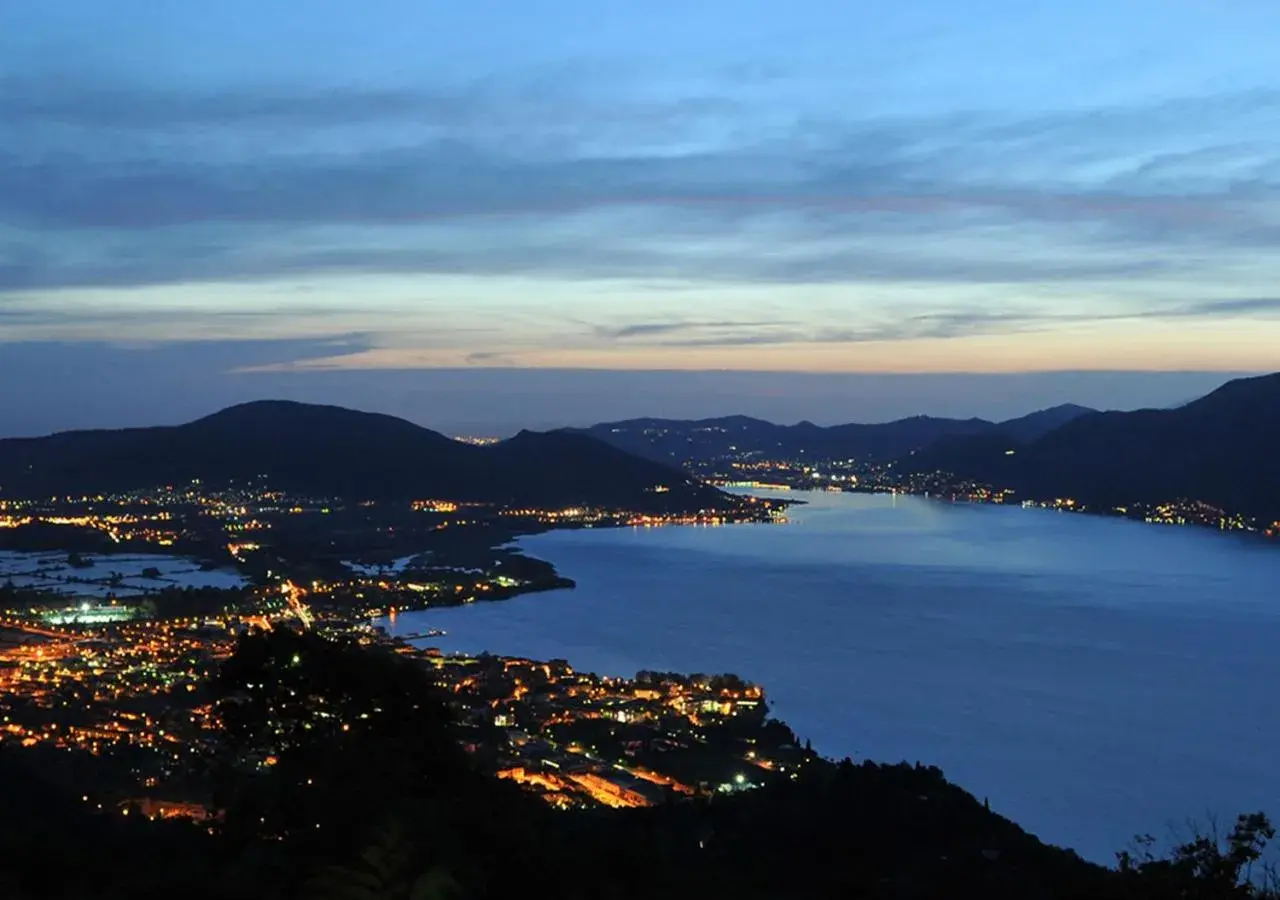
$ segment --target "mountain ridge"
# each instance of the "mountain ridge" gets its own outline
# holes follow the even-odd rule
[[[121,492],[200,479],[209,482],[249,481],[264,474],[272,488],[353,499],[414,499],[431,497],[547,508],[582,505],[657,511],[729,508],[737,501],[671,467],[641,459],[591,438],[553,432],[527,432],[497,444],[480,446],[463,443],[395,416],[291,401],[267,400],[236,405],[181,425],[123,429],[61,432],[43,437],[0,440],[0,497]]]
[[[1063,404],[999,423],[979,418],[958,419],[918,415],[883,423],[847,423],[821,427],[806,420],[787,426],[748,416],[736,415],[690,420],[646,417],[598,424],[584,428],[561,429],[568,432],[587,434],[637,455],[675,465],[735,454],[775,454],[816,459],[857,458],[886,462],[947,437],[1002,432],[1020,439],[1032,438],[1095,410],[1073,404]]]
[[[1019,499],[1069,498],[1104,510],[1135,503],[1161,503],[1179,500],[1205,502],[1228,511],[1272,521],[1280,519],[1280,469],[1272,462],[1280,443],[1280,373],[1233,380],[1198,399],[1177,408],[1095,413],[1080,416],[1029,441],[951,439],[900,459],[899,466],[919,472],[937,471],[1015,491]]]

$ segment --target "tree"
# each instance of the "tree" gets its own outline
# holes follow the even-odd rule
[[[452,730],[451,719],[427,670],[392,654],[279,629],[268,634],[246,637],[220,673],[215,690],[224,727],[220,735],[227,806],[224,826],[230,830],[325,845],[359,846],[354,829],[382,820],[393,808],[419,802],[469,774]]]
[[[1136,850],[1117,853],[1118,869],[1139,897],[1184,898],[1188,900],[1232,900],[1236,898],[1256,898],[1260,900],[1274,900],[1280,896],[1271,884],[1259,883],[1264,872],[1257,871],[1267,845],[1275,836],[1275,829],[1265,814],[1257,812],[1239,815],[1232,829],[1224,840],[1212,828],[1209,834],[1198,834],[1189,841],[1174,848],[1166,858],[1157,857],[1153,851],[1155,840],[1150,834],[1135,838]]]
[[[379,830],[374,841],[361,852],[359,861],[350,865],[329,865],[321,869],[304,888],[304,895],[315,900],[454,900],[461,897],[462,891],[457,881],[443,868],[436,867],[419,874],[413,863],[414,849],[399,823],[393,823]]]

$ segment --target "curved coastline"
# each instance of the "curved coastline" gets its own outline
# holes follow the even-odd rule
[[[1138,831],[1153,831],[1213,808],[1229,815],[1280,795],[1280,784],[1260,759],[1239,750],[1258,743],[1247,731],[1257,667],[1278,669],[1268,643],[1280,639],[1280,614],[1267,586],[1280,576],[1280,561],[1267,547],[1194,529],[1146,529],[1128,522],[1090,517],[1033,515],[1012,509],[826,493],[808,498],[790,526],[553,532],[518,541],[523,551],[553,560],[579,587],[489,607],[415,613],[400,622],[446,627],[445,649],[564,658],[585,670],[629,676],[638,670],[731,671],[763,686],[779,716],[826,755],[929,762],[1040,836],[1104,860]],[[1113,528],[1135,537],[1120,554]],[[1156,771],[1140,762],[1154,755],[1167,759]]]

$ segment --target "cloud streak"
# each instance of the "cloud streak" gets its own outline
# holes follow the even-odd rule
[[[1273,200],[1280,177],[1267,181],[1263,162],[1223,184],[1212,156],[1182,158],[1184,195],[1162,189],[1164,154],[1145,159],[1123,144],[1109,151],[1130,173],[1089,181],[1079,174],[1036,186],[1018,171],[1028,149],[1087,123],[1089,115],[1008,123],[972,117],[795,127],[789,140],[622,155],[592,151],[577,140],[552,152],[490,147],[472,138],[462,120],[448,119],[458,137],[429,139],[407,147],[223,158],[174,155],[160,142],[139,155],[109,156],[43,150],[40,123],[75,112],[74,91],[64,91],[59,102],[31,101],[8,149],[0,150],[0,291],[35,291],[82,287],[244,282],[332,274],[528,275],[560,279],[655,278],[777,284],[908,282],[999,284],[1146,279],[1186,272],[1195,256],[1258,253],[1280,246],[1280,218]],[[418,103],[456,104],[392,92],[272,100],[246,92],[185,104],[174,95],[122,103],[129,127],[145,131],[173,112],[175,122],[276,125],[275,114],[347,122],[366,116],[397,121]],[[89,95],[78,123],[87,130],[109,109]],[[1165,109],[1130,111],[1165,121]]]
[[[660,322],[638,322],[617,326],[598,326],[594,331],[600,336],[617,340],[636,338],[664,337],[692,332],[736,330],[775,326],[783,323],[767,321],[762,322],[744,321],[664,321]]]
[[[976,309],[903,316],[883,324],[854,328],[819,327],[810,329],[776,327],[795,323],[769,322],[681,323],[639,323],[612,330],[630,337],[653,338],[649,343],[663,347],[722,347],[801,344],[856,344],[1029,334],[1067,327],[1143,320],[1169,322],[1200,319],[1219,321],[1235,318],[1273,317],[1280,320],[1280,298],[1242,298],[1204,301],[1172,307],[1111,312],[1103,310],[1075,313],[1044,311],[989,311]],[[723,333],[693,334],[704,330],[721,329]]]

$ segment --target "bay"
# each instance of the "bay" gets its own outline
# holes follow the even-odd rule
[[[559,531],[520,540],[520,545],[578,582],[577,589],[400,616],[390,627],[405,634],[439,626],[449,633],[429,642],[446,650],[564,658],[580,669],[628,676],[641,669],[736,673],[764,685],[774,712],[827,756],[937,764],[952,779],[1038,836],[1105,863],[1138,832],[1165,838],[1186,836],[1188,827],[1260,808],[1280,817],[1280,718],[1275,699],[1280,674],[1280,547],[1260,539],[1038,510],[954,504],[888,495],[806,493],[786,525]]]

